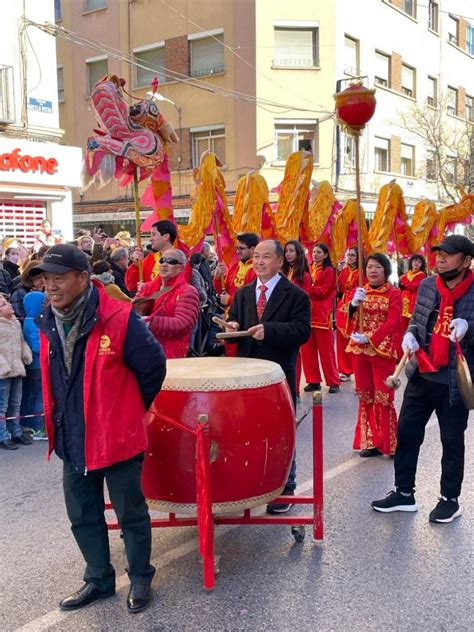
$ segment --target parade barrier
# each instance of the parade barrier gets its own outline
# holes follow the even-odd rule
[[[279,366],[270,362],[236,358],[170,360],[166,382],[147,416],[149,443],[145,458],[142,477],[143,490],[151,509],[165,510],[168,516],[151,520],[151,528],[198,526],[199,550],[203,560],[204,589],[214,589],[217,568],[214,550],[214,530],[216,525],[288,525],[297,543],[305,540],[305,525],[311,525],[314,540],[323,540],[323,442],[322,407],[319,400],[314,401],[312,409],[313,459],[313,496],[279,496],[285,485],[293,458],[295,441],[295,416],[287,384]],[[311,506],[311,513],[291,516],[263,515],[251,511],[271,501]],[[108,522],[109,530],[120,529],[118,522]],[[194,372],[188,365],[194,363]]]

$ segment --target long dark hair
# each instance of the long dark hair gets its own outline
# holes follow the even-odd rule
[[[346,249],[346,254],[350,251],[354,251],[356,255],[356,261],[354,267],[357,268],[359,264],[359,254],[358,247],[356,246],[351,246]],[[364,269],[364,258],[362,255],[362,266]]]
[[[418,254],[414,254],[409,258],[408,267],[409,272],[413,269],[412,266],[414,260],[418,260],[421,261],[421,266],[420,271],[426,273],[426,261],[424,257],[422,255]]]
[[[321,249],[327,256],[325,258],[322,263],[323,267],[324,268],[329,267],[333,267],[332,261],[331,261],[329,249],[327,245],[323,243],[317,243],[313,248],[313,252],[316,247]],[[313,260],[314,262],[314,257]]]
[[[289,245],[293,245],[297,256],[294,265],[291,266],[284,255],[282,271],[285,276],[288,276],[291,267],[294,271],[294,279],[299,282],[303,282],[304,278],[305,272],[309,272],[309,266],[303,246],[298,240],[289,240],[284,247],[284,252],[286,252],[286,247]]]

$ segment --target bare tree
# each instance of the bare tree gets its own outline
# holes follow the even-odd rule
[[[434,162],[425,168],[425,177],[433,181],[438,181],[447,198],[455,202],[455,193],[458,186],[466,187],[470,191],[474,192],[474,126],[472,121],[459,118],[448,114],[449,101],[445,99],[433,106],[417,103],[405,112],[399,112],[399,119],[397,124],[413,134],[424,140],[427,151],[433,152]]]

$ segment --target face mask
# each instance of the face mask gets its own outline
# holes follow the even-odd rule
[[[439,274],[443,281],[450,281],[455,279],[462,271],[461,271],[457,268],[450,270],[440,273]]]
[[[17,264],[17,263],[19,259],[19,255],[11,255],[10,254],[9,259],[12,263]]]

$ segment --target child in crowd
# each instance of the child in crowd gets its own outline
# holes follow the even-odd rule
[[[24,339],[19,321],[15,318],[13,309],[5,295],[0,295],[0,448],[8,450],[18,449],[18,444],[27,445],[32,443],[32,439],[23,433],[19,418],[22,392],[22,381],[25,374],[25,364],[32,363],[32,353]]]
[[[37,291],[32,291],[23,298],[24,309],[26,315],[23,326],[23,332],[25,340],[32,351],[33,360],[30,365],[26,368],[26,377],[23,384],[24,390],[22,400],[21,415],[25,417],[23,425],[24,429],[30,428],[33,440],[47,440],[44,425],[42,390],[39,354],[40,350],[40,342],[39,331],[35,321],[36,317],[40,314],[45,300],[45,293]]]

